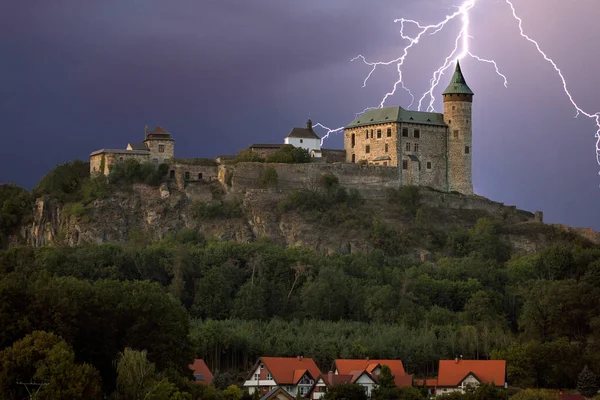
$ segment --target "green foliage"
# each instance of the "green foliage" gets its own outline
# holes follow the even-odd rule
[[[239,151],[234,160],[233,161],[234,163],[241,162],[264,162],[265,160],[258,154],[254,152],[250,149],[246,149],[246,150]]]
[[[522,390],[517,393],[509,398],[512,400],[560,400],[559,392],[557,390],[539,389],[525,389],[527,390]]]
[[[214,159],[210,158],[174,158],[173,162],[179,164],[191,165],[200,166],[218,166],[218,164]]]
[[[461,257],[470,256],[496,260],[504,263],[510,256],[510,247],[500,238],[500,223],[486,218],[479,218],[475,226],[466,231],[462,230],[457,230],[450,233],[446,240],[446,249],[449,254],[456,257]]]
[[[77,218],[79,218],[84,217],[87,213],[88,212],[85,207],[82,203],[67,203],[63,209],[64,215],[67,217],[73,216]]]
[[[89,172],[90,166],[89,162],[85,162],[78,160],[59,165],[42,178],[38,184],[33,190],[33,196],[38,197],[46,195],[54,198],[61,202],[76,201],[80,200],[82,186],[88,181],[90,176]]]
[[[577,390],[584,396],[588,398],[597,395],[600,388],[598,381],[594,373],[586,365],[578,376],[577,383]]]
[[[396,189],[390,189],[388,195],[388,201],[390,205],[395,207],[398,212],[407,217],[414,218],[420,206],[420,191],[418,186],[406,185]]]
[[[160,164],[157,168],[150,162],[142,163],[134,159],[127,159],[123,162],[121,162],[111,165],[110,172],[108,176],[108,181],[111,183],[124,183],[128,184],[137,183],[145,183],[149,185],[156,186],[161,183],[169,172],[169,168],[168,164]]]
[[[331,173],[327,173],[322,175],[321,175],[319,179],[319,184],[323,187],[328,190],[335,188],[339,186],[339,178],[333,174]]]
[[[267,167],[262,169],[259,179],[260,184],[263,185],[276,185],[278,180],[278,175],[275,169],[271,167]]]
[[[26,397],[27,393],[24,387],[16,384],[20,380],[49,382],[41,388],[38,396],[45,399],[58,400],[67,398],[72,399],[101,399],[101,393],[100,378],[97,370],[89,364],[79,364],[75,362],[75,355],[72,348],[61,338],[53,334],[40,331],[34,331],[22,339],[13,343],[11,347],[6,348],[0,352],[0,396],[5,399]]]
[[[330,387],[327,392],[322,398],[325,400],[366,400],[367,398],[363,387],[357,384],[341,384]]]
[[[221,201],[209,203],[198,201],[194,203],[192,211],[195,219],[202,220],[208,220],[218,218],[238,218],[243,216],[243,205],[240,199],[228,201]]]
[[[306,149],[294,147],[295,146],[287,144],[282,146],[279,150],[269,155],[266,160],[267,163],[309,163],[311,159],[309,152]]]
[[[6,247],[7,243],[7,239],[9,235],[14,233],[18,227],[31,221],[33,213],[33,197],[24,189],[12,184],[0,184],[0,249]]]
[[[225,400],[239,400],[241,399],[243,394],[241,390],[238,386],[234,385],[229,385],[223,392],[223,396]]]

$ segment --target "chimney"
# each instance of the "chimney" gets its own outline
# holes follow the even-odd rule
[[[334,382],[333,384],[333,371],[329,371],[328,373],[328,377],[329,385],[333,386]]]
[[[149,134],[148,129],[148,125],[145,125],[145,139],[149,138],[148,137],[148,132]]]

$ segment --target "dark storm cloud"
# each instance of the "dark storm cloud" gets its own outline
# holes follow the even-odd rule
[[[355,112],[376,104],[390,88],[395,74],[394,67],[378,70],[366,88],[361,88],[368,67],[349,61],[360,52],[371,58],[397,58],[401,44],[394,18],[405,16],[434,23],[452,10],[453,0],[308,0],[300,1],[268,0],[109,0],[90,2],[55,0],[51,1],[7,2],[0,5],[0,114],[4,131],[0,155],[0,181],[12,180],[29,188],[54,165],[77,157],[84,158],[97,147],[122,147],[129,141],[138,141],[145,124],[162,124],[174,134],[180,156],[213,156],[219,153],[233,153],[253,142],[280,142],[292,127],[303,125],[308,115],[330,126],[340,126],[352,120]],[[593,153],[594,123],[586,119],[573,119],[574,112],[553,69],[517,33],[517,26],[503,1],[479,0],[482,6],[472,12],[473,49],[482,57],[495,58],[510,82],[507,90],[489,66],[465,59],[463,69],[477,97],[474,106],[474,185],[479,194],[530,210],[543,209],[549,221],[600,228],[600,216],[594,213],[595,199],[600,195],[598,170]],[[585,43],[598,43],[600,30],[596,28],[600,7],[596,2],[533,1],[515,0],[527,31],[559,62],[573,93],[586,110],[597,105],[595,94],[599,89],[593,65],[597,65],[600,55]],[[425,91],[433,70],[443,59],[456,31],[456,25],[434,38],[424,38],[405,64],[405,80],[417,94]],[[387,103],[406,106],[409,98],[402,92]],[[326,147],[342,147],[341,135],[327,141]],[[442,108],[437,95],[436,110]],[[572,36],[562,34],[566,27]]]

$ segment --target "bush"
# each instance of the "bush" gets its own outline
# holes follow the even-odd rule
[[[168,164],[160,164],[157,168],[151,163],[144,163],[140,164],[136,159],[128,159],[123,162],[114,164],[110,167],[110,172],[108,176],[108,181],[111,183],[118,183],[118,182],[131,184],[134,183],[145,183],[149,185],[155,186],[160,184],[165,176],[168,174],[169,168]]]
[[[330,173],[326,173],[326,174],[321,175],[319,179],[319,184],[323,187],[327,189],[330,189],[338,186],[339,185],[339,181],[338,177]]]
[[[388,194],[388,199],[389,203],[396,206],[399,212],[408,217],[414,218],[420,206],[420,192],[418,186],[408,185],[400,187],[399,189],[391,189]]]
[[[208,158],[174,158],[173,160],[175,163],[182,164],[200,166],[218,166],[218,164],[214,159]]]
[[[241,162],[264,162],[265,160],[258,154],[249,149],[247,149],[239,152],[238,153],[233,161],[234,163]]]
[[[278,179],[278,175],[275,169],[270,167],[269,167],[262,169],[261,174],[259,180],[260,184],[265,185],[273,185],[277,184]]]
[[[268,156],[266,162],[271,163],[309,163],[311,158],[308,150],[302,148],[298,148],[288,144],[289,145],[283,145],[279,150]]]
[[[76,160],[64,164],[60,164],[43,177],[33,191],[34,196],[39,197],[44,195],[48,195],[55,198],[61,202],[76,201],[80,200],[80,191],[84,183],[88,181],[90,176],[89,171],[90,166],[89,162],[84,162],[80,160]]]
[[[82,203],[70,203],[66,205],[65,206],[63,210],[63,211],[66,217],[75,216],[73,217],[80,218],[87,214],[87,210],[86,209]]]
[[[203,202],[196,202],[193,206],[193,214],[196,219],[201,220],[207,220],[217,218],[237,218],[243,216],[243,206],[241,201],[235,200],[236,201],[207,203]]]
[[[16,230],[20,226],[31,221],[33,214],[33,198],[28,191],[13,184],[0,184],[0,248],[5,247],[6,238]]]

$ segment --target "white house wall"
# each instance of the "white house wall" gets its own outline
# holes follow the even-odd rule
[[[290,144],[295,147],[307,149],[310,153],[311,150],[320,150],[321,148],[320,143],[320,139],[293,138],[285,138],[285,144]]]

